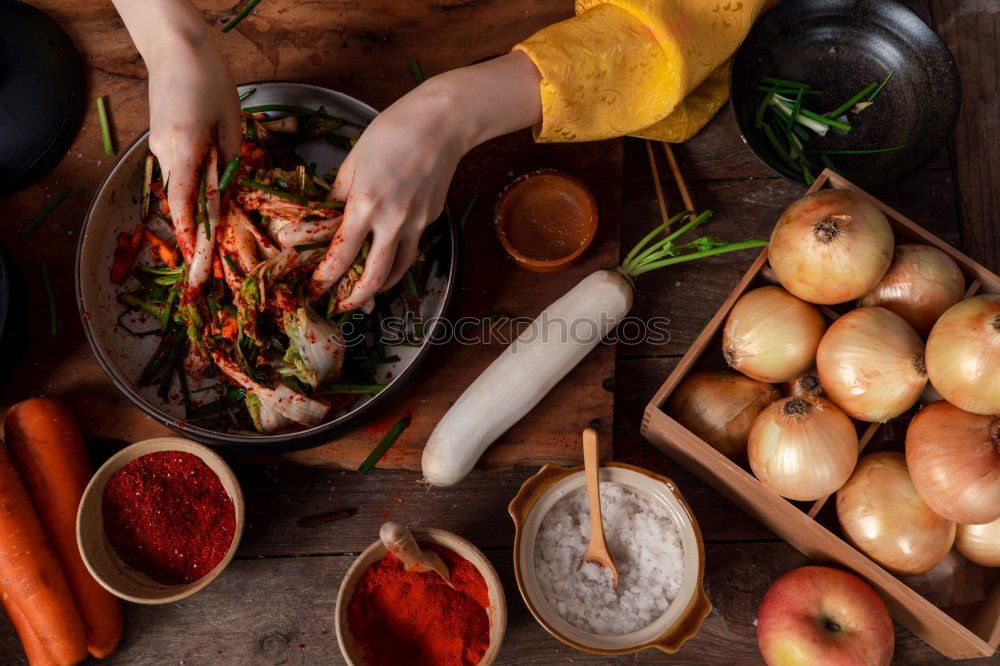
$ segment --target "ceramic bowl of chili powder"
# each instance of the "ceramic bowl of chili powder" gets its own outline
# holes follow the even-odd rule
[[[229,564],[238,546],[244,523],[244,499],[234,472],[218,455],[206,447],[178,437],[161,437],[132,444],[110,458],[93,476],[82,497],[77,519],[77,537],[81,555],[89,571],[102,586],[124,600],[145,604],[166,604],[188,597],[211,583]]]
[[[451,587],[434,573],[407,572],[399,559],[389,553],[380,541],[369,546],[354,562],[344,577],[337,598],[335,624],[340,649],[349,666],[471,666],[492,664],[498,654],[506,629],[506,603],[501,581],[492,565],[482,552],[468,541],[452,533],[437,528],[412,528],[412,533],[422,548],[436,551],[449,568]]]

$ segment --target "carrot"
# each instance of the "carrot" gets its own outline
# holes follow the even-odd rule
[[[171,268],[175,268],[179,262],[179,254],[177,248],[171,245],[166,241],[160,238],[151,230],[147,228],[144,231],[144,236],[146,240],[157,253],[160,259]]]
[[[90,477],[91,469],[80,430],[72,414],[64,403],[53,399],[37,398],[19,403],[10,408],[5,419],[5,432],[11,457],[24,482],[39,517],[65,574],[69,587],[85,626],[88,652],[101,659],[114,651],[122,633],[122,615],[119,601],[96,582],[85,566],[79,552],[76,537],[76,516],[81,497]]]
[[[131,235],[121,232],[118,236],[110,278],[112,282],[119,285],[124,283],[130,274],[142,248],[143,228],[141,224],[136,226]]]
[[[236,318],[232,314],[225,310],[220,310],[219,315],[221,322],[221,335],[225,338],[233,342],[236,342],[239,332],[239,325]]]
[[[56,662],[53,661],[38,638],[20,609],[9,599],[3,597],[2,601],[12,624],[19,637],[28,662],[29,666],[56,666]]]
[[[63,574],[36,515],[24,486],[9,457],[5,446],[0,446],[0,590],[22,613],[38,640],[52,659],[61,666],[70,666],[84,659],[87,654],[84,628]]]

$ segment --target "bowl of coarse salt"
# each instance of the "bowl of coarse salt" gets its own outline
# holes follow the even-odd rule
[[[673,654],[696,633],[712,607],[703,589],[704,547],[698,524],[684,499],[669,479],[635,466],[607,462],[600,468],[602,513],[607,543],[619,570],[619,586],[614,588],[609,571],[582,559],[590,538],[586,485],[582,467],[570,469],[547,465],[524,483],[508,507],[515,524],[514,564],[519,590],[533,616],[552,636],[578,650],[599,654],[624,654],[652,648]]]

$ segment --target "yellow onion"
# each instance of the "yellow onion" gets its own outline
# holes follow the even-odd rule
[[[1000,416],[977,415],[964,411],[944,401],[939,401],[923,407],[910,422],[906,436],[906,459],[914,484],[926,503],[941,516],[964,524],[984,524],[1000,518]]]
[[[728,371],[697,373],[688,377],[674,392],[668,404],[668,413],[686,428],[730,458],[740,461],[746,457],[746,448],[751,425],[765,407],[782,396],[774,386]]]
[[[813,368],[797,376],[783,385],[784,392],[789,396],[800,396],[825,397],[821,381],[817,370]]]
[[[766,286],[746,292],[733,306],[728,316],[723,333],[723,353],[728,365],[757,381],[776,383],[788,381],[813,366],[817,347],[825,329],[825,319],[815,307],[793,296],[783,289],[773,286]]]
[[[957,524],[936,514],[923,500],[911,481],[903,454],[895,452],[879,452],[862,457],[849,481],[837,492],[836,508],[840,524],[847,539],[857,548],[891,572],[905,576],[919,575],[928,572],[949,553],[955,537]]]
[[[925,244],[903,244],[896,247],[892,263],[888,271],[871,291],[857,301],[859,306],[880,306],[898,314],[912,326],[921,336],[926,336],[940,316],[952,306],[963,299],[965,288],[965,278],[955,261],[940,249]]]
[[[982,294],[962,301],[945,312],[934,326],[927,341],[927,369],[930,380],[938,391],[947,401],[964,410],[978,414],[1000,414],[1000,294]]]
[[[924,344],[913,328],[898,315],[879,307],[865,307],[850,311],[834,322],[823,337],[817,352],[817,367],[826,396],[853,418],[871,422],[885,422],[899,415],[914,405],[921,395],[927,382],[924,360]]]
[[[984,567],[1000,567],[1000,519],[988,523],[977,525],[958,525],[955,543],[956,549],[969,560]]]
[[[858,457],[858,440],[854,424],[837,406],[825,399],[813,397],[789,397],[773,403],[763,411],[754,423],[749,436],[748,451],[749,462],[756,477],[777,493],[791,500],[809,501],[828,496],[840,488],[850,476]]]
[[[786,210],[773,230],[768,248],[769,263],[779,281],[790,293],[811,303],[835,304],[857,299],[872,290],[885,274],[891,262],[894,243],[893,233],[886,217],[879,209],[862,196],[846,190],[824,189],[799,199]]]

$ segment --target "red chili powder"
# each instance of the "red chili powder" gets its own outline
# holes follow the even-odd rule
[[[420,547],[437,552],[448,566],[453,590],[434,572],[420,573],[406,572],[401,561],[390,553],[369,567],[359,582],[348,608],[349,627],[369,666],[396,666],[403,664],[418,666],[476,666],[489,647],[490,630],[488,590],[484,579],[474,565],[448,549],[422,543]]]
[[[183,451],[163,451],[144,455],[125,465],[110,477],[103,496],[102,509],[105,534],[119,557],[130,566],[162,584],[175,585],[194,582],[209,572],[223,559],[233,540],[235,532],[235,509],[232,501],[215,472],[197,456]]]

